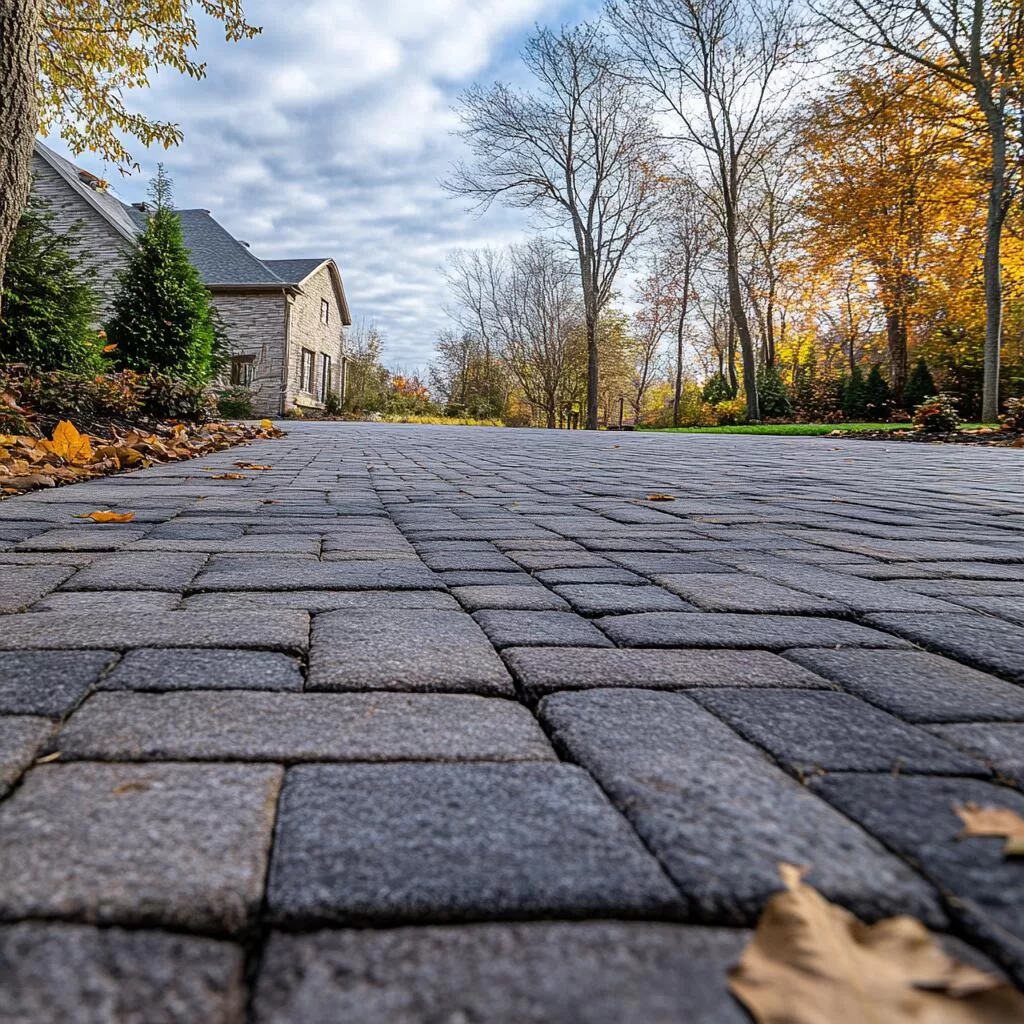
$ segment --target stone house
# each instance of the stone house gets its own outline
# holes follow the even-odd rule
[[[273,416],[295,409],[321,409],[329,391],[343,397],[346,383],[345,339],[352,320],[338,266],[331,258],[261,260],[212,217],[207,209],[178,210],[191,259],[211,293],[230,340],[232,353],[229,384],[251,388],[255,414]],[[55,229],[65,231],[77,222],[80,226],[79,246],[93,268],[100,301],[100,320],[105,318],[116,288],[116,278],[147,219],[146,204],[124,204],[98,179],[37,141],[33,161],[33,192],[51,204]]]

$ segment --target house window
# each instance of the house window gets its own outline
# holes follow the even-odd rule
[[[328,393],[331,389],[332,379],[332,361],[330,355],[322,355],[321,362],[320,390],[317,397],[321,401],[325,401]]]
[[[321,299],[320,316],[320,322],[326,325],[330,323],[330,302],[326,299]]]
[[[313,351],[303,348],[301,352],[300,375],[300,386],[302,390],[311,395],[315,395],[315,355]]]
[[[231,356],[230,365],[230,385],[236,387],[251,387],[254,376],[255,355],[250,355]]]

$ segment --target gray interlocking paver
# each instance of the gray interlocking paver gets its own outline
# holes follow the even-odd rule
[[[590,771],[661,861],[684,895],[689,920],[746,925],[753,923],[768,897],[781,888],[777,867],[780,861],[810,866],[809,882],[865,919],[909,911],[936,925],[945,921],[936,894],[896,857],[770,762],[707,711],[682,694],[609,690],[553,695],[541,702],[541,716],[557,747]]]
[[[23,714],[59,717],[75,706],[93,684],[97,682],[104,670],[116,660],[117,654],[109,651],[41,651],[0,652],[0,714]]]
[[[153,765],[57,764],[34,767],[11,797],[0,804],[0,921],[24,918],[62,918],[89,923],[162,926],[207,931],[236,932],[252,924],[260,906],[281,769],[274,766],[173,764]]]
[[[14,765],[0,811],[0,956],[21,950],[14,972],[0,970],[0,1007],[12,988],[30,1020],[312,1021],[572,1021],[739,1020],[723,975],[744,934],[717,926],[752,923],[779,883],[778,860],[811,865],[810,881],[866,918],[908,913],[972,939],[1022,975],[1019,892],[997,839],[959,840],[951,803],[961,799],[1018,807],[1024,721],[1020,454],[1008,451],[791,438],[574,433],[294,422],[287,437],[208,457],[0,501],[0,761]],[[238,483],[208,479],[241,458],[275,466]],[[72,518],[105,507],[136,511],[133,523],[104,526]],[[36,999],[52,976],[50,1003]]]
[[[271,919],[294,927],[318,923],[385,924],[540,917],[662,917],[679,911],[679,896],[655,860],[585,772],[564,765],[403,765],[304,766],[290,770],[283,792],[268,894]]]
[[[908,721],[921,723],[1012,720],[1024,721],[1024,689],[946,658],[921,651],[885,651],[862,649],[795,649],[785,652],[786,657],[835,682],[847,691]]]
[[[766,750],[780,763],[803,775],[824,771],[869,771],[987,776],[983,763],[938,740],[926,731],[904,722],[848,694],[819,691],[762,691],[755,693],[732,688],[710,691],[693,690],[689,695],[749,740]]]
[[[31,922],[0,926],[0,1019],[7,1024],[112,1024],[144,1021],[162,1024],[241,1024],[245,1016],[244,949],[229,942],[160,932],[63,924]]]
[[[57,745],[65,759],[128,761],[170,760],[263,761],[527,761],[556,759],[552,748],[530,713],[518,703],[469,695],[442,694],[231,693],[101,694],[94,696],[72,716],[59,735]],[[0,718],[0,738],[5,719]]]
[[[726,990],[726,970],[735,963],[749,938],[749,932],[655,923],[603,922],[428,926],[380,931],[356,930],[324,931],[302,936],[274,933],[269,943],[257,992],[254,1017],[259,1024],[424,1024],[428,1021],[485,1021],[491,1024],[655,1024],[684,1021],[690,1024],[743,1024],[748,1018]]]

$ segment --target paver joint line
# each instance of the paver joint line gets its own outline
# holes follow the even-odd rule
[[[811,883],[865,920],[906,913],[965,939],[964,954],[1024,984],[1024,898],[996,839],[960,840],[952,803],[979,801],[1024,811],[1024,555],[1019,455],[1010,451],[862,444],[854,471],[828,439],[617,434],[614,449],[604,434],[295,422],[284,439],[251,445],[246,458],[274,467],[237,486],[213,481],[205,468],[184,462],[0,502],[0,963],[0,1004],[22,1021],[71,1020],[83,1005],[117,1005],[125,1017],[209,1022],[408,1024],[467,1016],[517,1024],[741,1022],[723,979],[779,881],[778,861],[807,864]],[[135,510],[130,526],[98,526],[72,517],[100,506]],[[229,471],[238,452],[207,456],[202,465]],[[676,498],[656,507],[644,498],[657,490]]]

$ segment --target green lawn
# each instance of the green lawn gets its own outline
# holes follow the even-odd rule
[[[913,430],[912,424],[886,423],[794,424],[774,424],[704,427],[657,428],[639,428],[660,432],[778,435],[813,436],[827,435],[836,430],[850,431],[899,430]],[[964,424],[969,428],[976,428],[983,424]]]

